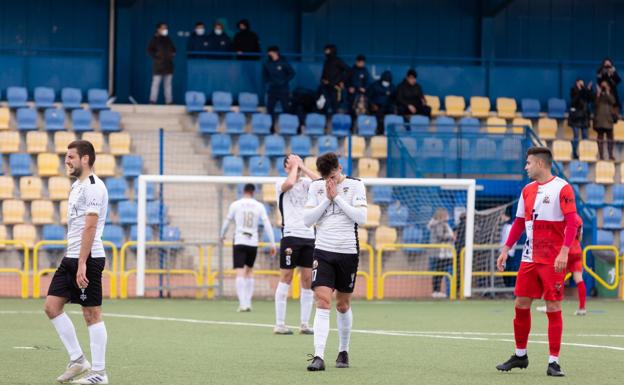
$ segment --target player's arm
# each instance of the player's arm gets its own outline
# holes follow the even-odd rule
[[[270,253],[272,257],[276,255],[276,247],[273,229],[270,221],[267,214],[266,209],[264,206],[260,205],[260,213],[264,228],[265,231],[268,232],[269,242],[270,240],[271,248]]]
[[[304,211],[304,223],[307,228],[315,224],[322,216],[329,205],[331,201],[327,198],[326,194],[322,194],[321,196],[317,193],[318,189],[318,182],[311,185],[308,191],[308,199],[305,206]]]
[[[525,214],[524,195],[525,194],[521,193],[517,208],[516,217],[513,223],[506,241],[502,248],[501,252],[496,262],[497,270],[503,272],[505,268],[506,261],[508,257],[509,250],[511,250],[521,237],[525,230]]]
[[[569,249],[574,241],[577,234],[578,226],[574,192],[570,184],[568,184],[561,189],[560,196],[560,206],[561,210],[564,215],[565,228],[564,231],[564,241],[559,253],[555,260],[554,268],[556,272],[565,271],[567,264]]]
[[[235,214],[234,206],[232,203],[229,208],[228,213],[222,225],[219,238],[222,243],[223,241],[226,233],[227,233],[230,223],[233,219]]]
[[[359,182],[356,186],[352,202],[346,202],[339,194],[334,198],[334,202],[339,206],[348,217],[356,223],[361,226],[366,223],[367,215],[367,205],[365,188],[363,183]]]
[[[286,179],[282,184],[280,188],[281,192],[286,192],[290,190],[297,183],[299,167],[299,163],[295,159],[295,155],[289,155],[287,162],[290,164],[294,163],[294,167],[291,167],[290,171]]]
[[[299,168],[302,172],[305,175],[313,181],[318,179],[321,177],[317,173],[305,166],[304,162],[301,158],[297,156],[299,164]]]
[[[103,192],[95,187],[95,185],[88,185],[85,191],[85,200],[87,203],[87,207],[85,213],[85,223],[83,231],[81,235],[81,244],[79,258],[78,268],[76,276],[76,282],[79,288],[86,288],[89,282],[86,276],[86,263],[91,252],[96,232],[99,214],[103,204]]]

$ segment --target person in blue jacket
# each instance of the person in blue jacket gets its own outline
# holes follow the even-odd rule
[[[225,31],[223,24],[219,21],[214,23],[213,31],[207,37],[207,51],[214,52],[232,52],[232,40],[229,36]],[[232,58],[225,55],[211,55],[211,59],[219,59],[226,60]]]
[[[192,58],[202,57],[203,55],[198,52],[206,52],[208,47],[208,41],[207,37],[205,33],[205,24],[202,22],[197,22],[195,25],[194,30],[189,37],[187,43],[187,57]]]
[[[356,110],[355,104],[358,102],[358,98],[366,95],[367,88],[370,84],[370,75],[368,70],[366,67],[365,56],[360,54],[356,58],[355,65],[351,69],[349,76],[347,87],[348,91],[349,101],[353,109]]]
[[[371,113],[375,114],[377,121],[377,134],[380,135],[384,133],[383,119],[386,114],[392,114],[396,112],[395,103],[395,87],[392,83],[392,75],[390,71],[384,71],[379,79],[371,84],[367,91],[369,102],[369,106]]]
[[[280,102],[283,112],[287,113],[289,109],[290,90],[289,83],[294,77],[295,73],[292,67],[285,58],[281,57],[278,46],[270,46],[267,51],[267,58],[263,63],[263,68],[262,73],[264,82],[267,86],[267,112],[272,115],[274,114],[276,103]]]

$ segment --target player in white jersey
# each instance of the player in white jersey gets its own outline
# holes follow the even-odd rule
[[[244,196],[230,205],[228,213],[221,229],[220,238],[222,243],[231,221],[235,222],[235,231],[233,247],[233,266],[236,272],[236,291],[239,301],[239,312],[250,312],[254,287],[253,268],[257,254],[259,240],[258,227],[261,220],[271,242],[270,251],[271,256],[276,255],[276,250],[273,230],[264,206],[253,197],[255,189],[254,184],[245,184],[244,189]]]
[[[68,203],[68,219],[67,252],[52,279],[45,302],[45,312],[53,324],[70,357],[70,361],[65,372],[56,379],[61,383],[94,384],[108,384],[108,379],[105,369],[105,356],[107,340],[107,333],[102,317],[102,273],[106,260],[101,237],[105,222],[108,204],[108,194],[105,185],[93,172],[93,165],[95,161],[95,149],[89,141],[78,140],[69,144],[65,160],[65,164],[70,176],[77,179],[72,185]],[[89,331],[92,365],[86,359],[80,346],[73,323],[64,311],[64,305],[69,302],[80,304]]]
[[[277,286],[275,294],[276,325],[274,329],[274,334],[289,335],[294,334],[285,324],[288,291],[292,281],[295,267],[299,267],[301,280],[300,307],[300,334],[313,334],[313,330],[308,325],[310,315],[313,302],[313,292],[311,288],[311,270],[313,262],[313,257],[315,233],[313,228],[304,225],[303,212],[307,198],[308,190],[312,180],[318,179],[318,175],[306,167],[299,156],[292,154],[284,159],[284,168],[287,173],[287,178],[280,179],[276,184],[278,206],[282,217],[282,238],[280,244],[280,281]]]
[[[349,368],[348,350],[353,317],[350,305],[351,297],[355,286],[359,257],[358,225],[365,224],[367,216],[366,188],[361,180],[344,176],[336,154],[329,153],[318,157],[316,164],[322,178],[313,182],[309,189],[304,216],[304,222],[306,226],[316,225],[316,235],[312,276],[312,286],[316,299],[316,312],[314,322],[314,344],[315,352],[307,369],[311,371],[325,370],[324,352],[330,324],[329,317],[333,291],[336,291],[337,326],[339,337],[339,353],[335,363],[337,368]]]

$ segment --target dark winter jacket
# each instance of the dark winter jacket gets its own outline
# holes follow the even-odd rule
[[[419,111],[423,105],[422,99],[425,97],[419,84],[417,83],[413,86],[408,83],[405,78],[398,86],[396,91],[397,95],[396,96],[397,102],[399,106],[406,107],[409,105],[413,105]]]
[[[330,86],[334,86],[341,82],[347,82],[349,73],[349,68],[342,59],[337,56],[336,48],[332,48],[330,54],[326,56],[322,71],[321,80],[327,80]]]
[[[274,61],[269,58],[263,62],[263,80],[267,85],[269,91],[280,90],[287,90],[289,86],[289,82],[295,77],[295,73],[292,67],[285,58],[280,56],[278,60]]]
[[[201,36],[196,34],[197,33],[193,32],[188,39],[187,44],[187,53],[192,52],[206,52],[208,47],[208,36],[204,35]],[[202,55],[194,54],[188,54],[188,57],[202,57]]]
[[[369,72],[365,66],[361,68],[354,65],[351,70],[349,78],[348,87],[352,87],[356,88],[356,93],[360,87],[365,89],[369,86],[370,82],[370,77]]]
[[[232,51],[232,41],[230,37],[224,32],[220,35],[218,35],[212,32],[207,36],[207,50],[211,52],[228,52]]]
[[[372,83],[368,89],[367,92],[369,100],[369,103],[374,104],[380,106],[386,106],[392,104],[395,94],[395,88],[392,82],[392,75],[390,71],[386,71],[382,73],[382,74],[380,79]],[[382,83],[384,81],[390,82],[388,87],[384,87]]]
[[[593,94],[591,90],[585,87],[579,88],[575,86],[571,88],[570,94],[571,100],[568,123],[570,127],[586,128],[589,126],[590,112],[590,104],[593,99]]]
[[[233,43],[234,47],[234,51],[238,52],[249,53],[253,53],[260,52],[260,43],[258,35],[254,32],[250,30],[250,23],[246,20],[241,20],[238,25],[243,24],[247,27],[245,30],[241,30],[235,35]],[[242,60],[246,59],[257,60],[260,56],[242,56],[238,58]]]
[[[151,40],[148,46],[147,51],[148,54],[153,60],[152,70],[154,75],[165,75],[172,74],[174,70],[174,62],[173,62],[176,50],[172,40],[167,36],[155,35]]]

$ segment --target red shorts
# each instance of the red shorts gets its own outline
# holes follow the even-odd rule
[[[522,262],[519,269],[514,294],[518,297],[527,297],[537,299],[543,299],[547,301],[561,301],[564,297],[564,284],[565,272],[557,273],[553,265],[527,262]]]
[[[568,258],[567,269],[568,272],[583,272],[582,254],[569,254]]]

